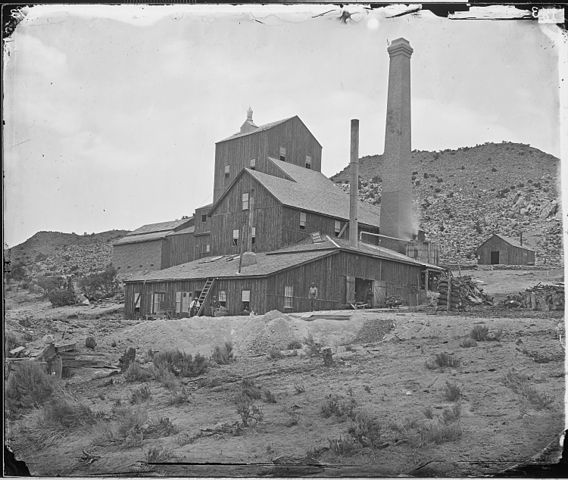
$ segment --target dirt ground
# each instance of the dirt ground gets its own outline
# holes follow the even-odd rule
[[[557,438],[564,425],[564,349],[558,338],[558,323],[564,321],[558,312],[506,312],[506,316],[480,311],[457,316],[426,310],[318,312],[317,319],[308,314],[284,315],[274,312],[258,317],[228,317],[136,322],[124,320],[114,304],[56,309],[14,290],[7,300],[5,329],[24,339],[29,350],[41,349],[43,335],[52,334],[56,341],[72,339],[81,344],[87,335],[95,335],[98,351],[113,365],[128,346],[135,347],[144,368],[151,366],[148,351],[180,350],[209,356],[215,346],[229,340],[234,346],[236,361],[227,365],[214,365],[198,378],[177,378],[187,401],[173,405],[174,392],[156,380],[128,383],[122,373],[95,377],[87,368],[60,382],[67,395],[98,413],[96,423],[71,429],[45,428],[40,408],[7,423],[7,441],[35,475],[49,476],[134,475],[200,476],[299,475],[333,476],[350,475],[480,476],[492,474],[533,457]],[[176,431],[141,438],[138,442],[119,444],[101,441],[104,431],[120,420],[116,414],[118,405],[148,416],[147,422],[168,417]],[[354,417],[323,416],[321,407],[329,403],[329,395],[334,395],[377,420],[381,443],[372,447],[355,441],[338,448],[350,435]],[[271,393],[254,402],[262,411],[263,419],[254,425],[236,427],[241,420],[234,401],[245,378]],[[459,402],[459,418],[452,424],[460,434],[439,444],[420,435]],[[522,279],[533,285],[534,276],[515,271],[496,271],[499,283],[508,284],[514,293]],[[482,341],[468,348],[461,345],[475,326],[485,326],[500,340]],[[315,342],[331,349],[334,363],[326,367],[320,355],[312,355],[307,344]],[[431,363],[436,355],[446,352],[459,360],[457,367],[434,368]],[[513,374],[526,379],[533,397],[511,388],[505,380]],[[134,390],[148,385],[151,397],[135,406],[129,402]],[[443,392],[447,382],[460,388],[461,399],[450,402]],[[152,463],[149,452],[158,447],[165,455]],[[295,351],[287,348],[293,340],[305,345]],[[492,277],[483,280],[496,291]],[[537,399],[552,399],[544,405]]]

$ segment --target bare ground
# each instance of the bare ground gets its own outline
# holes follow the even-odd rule
[[[230,340],[236,349],[237,362],[214,367],[198,378],[180,379],[189,401],[179,405],[170,405],[174,393],[155,380],[143,383],[127,383],[122,374],[96,379],[85,370],[62,382],[68,394],[100,414],[95,424],[69,429],[45,427],[39,409],[7,424],[7,441],[35,475],[87,476],[92,475],[279,475],[366,475],[475,476],[492,474],[532,457],[557,438],[564,425],[564,352],[555,330],[561,318],[553,312],[526,318],[507,311],[507,318],[482,311],[460,316],[413,311],[367,311],[354,313],[349,321],[323,317],[312,321],[303,314],[279,320],[276,314],[266,317],[231,317],[135,322],[123,320],[115,305],[52,309],[32,298],[12,297],[7,310],[6,329],[27,337],[29,346],[39,348],[44,334],[84,341],[86,335],[95,334],[98,350],[114,363],[129,345],[137,348],[139,357],[144,360],[147,350],[177,349],[209,355],[214,346]],[[355,411],[365,411],[380,424],[380,443],[373,448],[354,441],[338,452],[336,439],[350,440],[351,417],[322,416],[322,406],[333,393],[355,404]],[[176,426],[176,433],[144,437],[135,442],[111,443],[105,433],[118,420],[119,405],[132,411],[139,409],[148,414],[148,422],[166,416]],[[241,420],[234,403],[244,377],[275,396],[275,404],[262,399],[254,401],[263,411],[263,420],[253,426],[234,428]],[[321,356],[307,356],[305,346],[297,355],[271,360],[265,342],[270,335],[280,343],[309,336],[333,350],[333,366],[324,366]],[[457,402],[462,406],[458,420],[452,424],[462,434],[441,443],[419,437],[430,425]],[[500,341],[481,341],[469,348],[459,346],[476,325],[487,326],[492,333],[503,332]],[[504,377],[512,371],[527,377],[533,400],[505,385]],[[426,363],[444,351],[461,360],[456,368],[427,368]],[[133,390],[148,384],[152,397],[138,405],[129,404]],[[443,397],[446,381],[459,386],[463,397],[455,403]],[[155,446],[167,454],[156,463],[149,463],[148,452]],[[537,399],[552,399],[545,407]]]

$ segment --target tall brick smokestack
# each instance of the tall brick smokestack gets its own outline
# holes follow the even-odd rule
[[[349,229],[349,242],[351,246],[356,248],[358,245],[358,190],[359,168],[358,150],[359,148],[359,119],[351,119],[351,133],[350,156],[350,170],[351,174],[350,185],[350,206]]]
[[[380,234],[401,239],[411,239],[413,234],[417,233],[417,222],[412,207],[412,191],[411,178],[409,166],[411,153],[411,119],[410,60],[413,50],[408,41],[402,37],[393,41],[388,48],[390,58],[386,123],[385,144],[383,159],[384,163],[380,223]]]

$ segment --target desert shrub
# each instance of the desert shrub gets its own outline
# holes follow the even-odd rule
[[[488,340],[493,341],[500,341],[504,333],[503,328],[499,328],[497,331],[493,332],[489,335]]]
[[[454,423],[446,424],[437,420],[435,420],[422,427],[419,431],[420,438],[420,442],[423,446],[431,443],[440,444],[457,440],[461,437],[463,432],[460,423]]]
[[[136,349],[132,347],[129,347],[125,352],[119,359],[118,364],[119,362],[119,367],[122,373],[123,373],[127,370],[130,365],[130,364],[134,362],[136,357]]]
[[[243,379],[240,386],[240,395],[247,397],[252,400],[257,400],[261,398],[262,392],[261,388],[254,384],[254,381],[247,379]]]
[[[85,405],[78,402],[62,398],[54,398],[47,403],[44,407],[43,416],[46,423],[59,427],[69,429],[96,423],[96,417],[93,411]]]
[[[461,388],[457,385],[448,381],[446,381],[443,392],[444,393],[444,397],[446,400],[454,402],[460,399],[462,395]]]
[[[304,339],[304,343],[306,346],[308,355],[313,356],[318,356],[321,354],[322,344],[318,342],[315,342],[315,341],[311,333]]]
[[[151,398],[151,393],[150,389],[146,384],[134,390],[131,394],[130,403],[133,404],[138,404],[148,400]]]
[[[449,424],[458,421],[461,417],[461,406],[458,402],[451,407],[452,408],[447,408],[443,410],[442,415],[442,419],[445,424]]]
[[[156,367],[168,369],[177,376],[186,377],[195,377],[200,375],[206,371],[208,367],[208,362],[206,358],[198,353],[193,358],[191,354],[187,354],[178,350],[171,350],[169,351],[161,352],[154,354],[152,361]]]
[[[23,361],[17,365],[13,371],[9,374],[5,390],[6,400],[6,406],[9,412],[13,413],[17,413],[21,410],[31,409],[40,405],[50,398],[53,392],[55,383],[52,377],[49,376],[41,365],[32,361]]]
[[[356,452],[358,448],[354,441],[350,438],[341,437],[334,439],[328,439],[329,444],[329,448],[335,455],[342,456],[347,456],[352,455]]]
[[[151,447],[146,453],[146,462],[150,464],[157,463],[162,463],[171,458],[173,455],[171,450],[163,447]]]
[[[328,418],[333,415],[334,415],[340,419],[344,419],[344,417],[355,418],[355,410],[358,404],[352,396],[346,397],[335,394],[329,394],[325,400],[321,407],[321,413],[323,417]]]
[[[289,408],[285,410],[288,415],[288,419],[285,422],[285,426],[290,427],[291,427],[298,424],[299,422],[300,416],[298,412],[293,408]]]
[[[524,400],[528,402],[537,410],[541,410],[549,407],[553,402],[553,398],[546,394],[538,392],[531,384],[529,376],[511,370],[502,379],[503,384],[517,394],[521,396]]]
[[[284,356],[281,351],[277,348],[276,347],[272,347],[269,351],[268,355],[270,359],[275,360],[281,359],[285,357]]]
[[[451,368],[455,368],[459,366],[460,362],[459,358],[454,357],[453,354],[449,354],[445,352],[441,352],[443,353],[436,354],[434,358],[426,362],[426,367],[430,369],[443,368],[447,367]]]
[[[96,273],[80,278],[79,285],[86,297],[90,300],[98,300],[110,297],[117,293],[118,285],[116,278],[117,271],[111,264],[102,272]]]
[[[477,341],[470,337],[466,337],[460,344],[460,346],[464,348],[469,348],[477,346]]]
[[[422,411],[425,417],[429,419],[433,419],[434,417],[434,413],[432,407],[429,406],[425,408]]]
[[[353,438],[363,446],[373,447],[374,448],[379,446],[381,437],[381,425],[379,420],[362,411],[356,414],[352,424],[348,431]]]
[[[162,417],[157,420],[150,422],[148,426],[143,430],[144,438],[158,438],[170,436],[178,432],[177,428],[171,421],[168,417]]]
[[[211,356],[212,361],[213,361],[219,365],[224,365],[229,364],[235,361],[235,358],[233,352],[233,346],[231,342],[226,342],[221,346],[216,346]]]
[[[287,347],[290,350],[302,349],[302,345],[300,341],[296,340],[290,342]]]
[[[294,387],[296,394],[300,394],[305,392],[305,386],[302,384],[296,383],[294,386]]]
[[[477,325],[471,330],[470,335],[470,337],[475,340],[478,341],[485,341],[488,339],[489,335],[489,328],[483,325]]]
[[[269,390],[268,389],[264,389],[263,392],[264,401],[268,403],[277,403],[275,395]]]
[[[56,290],[63,289],[65,286],[66,282],[64,278],[59,276],[39,276],[35,281],[36,284],[43,289],[46,295],[52,290]]]
[[[27,275],[26,268],[24,264],[16,262],[10,265],[10,269],[5,274],[6,279],[9,279],[19,281],[26,279]]]
[[[253,403],[252,399],[245,395],[239,395],[236,400],[236,410],[241,418],[242,425],[246,427],[247,426],[253,425],[261,422],[264,417],[263,412],[261,407]]]
[[[125,380],[128,382],[144,382],[149,381],[152,377],[152,373],[146,369],[142,367],[137,361],[130,363],[124,374]]]
[[[183,386],[180,390],[176,390],[172,392],[172,396],[168,399],[168,404],[174,406],[179,406],[188,403],[191,401],[189,392]]]
[[[63,289],[58,289],[56,290],[51,290],[47,296],[53,307],[57,307],[73,305],[76,303],[76,299],[75,295],[71,290]]]

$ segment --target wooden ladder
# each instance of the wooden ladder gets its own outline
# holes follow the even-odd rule
[[[208,278],[204,286],[198,299],[200,306],[196,316],[200,316],[204,310],[204,306],[205,302],[208,297],[212,287],[215,279],[213,278]]]

